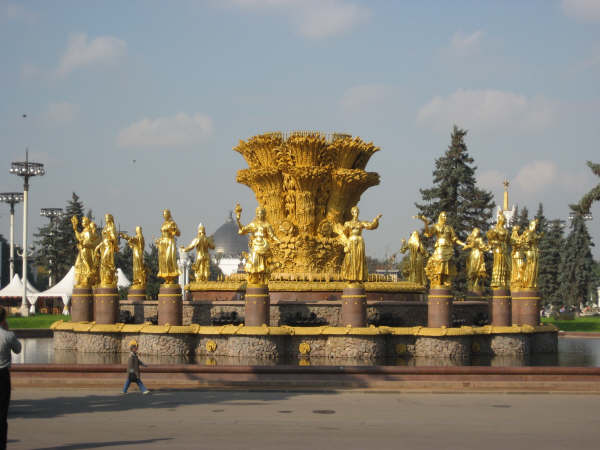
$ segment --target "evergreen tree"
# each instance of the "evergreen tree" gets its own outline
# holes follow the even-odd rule
[[[133,280],[133,254],[132,250],[129,246],[126,241],[121,246],[119,250],[115,255],[115,266],[121,269],[127,278],[131,281]]]
[[[6,239],[0,234],[0,253],[1,257],[0,264],[1,271],[0,272],[0,286],[3,287],[7,285],[10,281],[9,279],[10,275],[10,246]]]
[[[528,209],[525,205],[519,212],[519,214],[515,216],[515,221],[513,225],[517,225],[520,226],[520,231],[521,233],[528,227],[529,223],[529,214]]]
[[[493,193],[478,188],[476,182],[474,160],[469,154],[464,139],[467,131],[454,126],[451,136],[451,142],[445,154],[436,160],[433,175],[434,186],[428,189],[420,189],[423,203],[415,203],[420,213],[433,222],[437,221],[438,215],[444,210],[447,214],[447,223],[453,227],[460,240],[465,241],[468,234],[476,227],[485,232],[491,226],[494,210]],[[455,251],[458,275],[454,281],[455,293],[459,295],[466,293],[466,283],[465,268],[466,252]]]
[[[540,202],[538,206],[538,209],[536,213],[535,218],[538,222],[538,232],[546,232],[548,224],[548,221],[544,214],[543,206],[544,205]]]
[[[547,222],[546,230],[539,243],[539,266],[538,285],[540,294],[543,302],[548,303],[555,303],[559,302],[561,297],[559,276],[561,267],[561,256],[564,244],[564,221],[558,219]]]
[[[560,280],[562,297],[565,302],[571,305],[577,306],[581,303],[585,302],[590,298],[591,292],[595,285],[594,263],[591,251],[593,244],[582,214],[575,212],[571,225],[571,230],[566,240],[562,256],[560,270]]]
[[[149,247],[150,251],[144,251],[144,261],[148,272],[147,277],[146,295],[147,295],[149,299],[157,299],[160,285],[160,280],[157,276],[158,270],[158,249],[154,243],[151,243]]]

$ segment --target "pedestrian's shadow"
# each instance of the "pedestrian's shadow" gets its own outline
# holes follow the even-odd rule
[[[137,440],[123,441],[95,442],[62,445],[58,446],[38,448],[35,450],[75,450],[93,448],[97,448],[115,446],[136,445],[140,444],[153,443],[159,441],[163,441],[170,440],[173,438],[158,438],[154,439]]]

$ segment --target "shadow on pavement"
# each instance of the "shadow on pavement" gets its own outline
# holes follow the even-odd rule
[[[173,438],[158,438],[156,439],[122,441],[98,442],[83,443],[77,444],[69,444],[57,446],[49,447],[38,448],[37,450],[75,450],[93,448],[98,448],[116,446],[135,445],[152,443],[156,442],[161,441],[171,440]]]

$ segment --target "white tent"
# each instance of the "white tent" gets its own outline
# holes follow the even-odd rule
[[[9,284],[0,290],[0,297],[22,297],[23,293],[23,284],[18,274],[15,274],[13,278]],[[40,292],[32,286],[29,281],[27,284],[27,297],[29,301],[31,298],[30,294],[36,294]]]
[[[64,315],[68,315],[68,306],[70,302],[75,282],[75,270],[73,266],[62,280],[52,287],[45,291],[31,296],[32,310],[35,311],[35,304],[40,297],[61,297],[64,305],[63,312]],[[120,268],[117,271],[117,287],[127,287],[131,284]]]

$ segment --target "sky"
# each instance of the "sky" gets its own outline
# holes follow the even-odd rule
[[[235,182],[236,171],[247,166],[242,157],[231,149],[241,140],[266,131],[314,130],[351,133],[380,147],[366,168],[381,174],[381,184],[365,192],[359,205],[364,221],[383,213],[379,230],[364,232],[368,254],[382,258],[399,250],[401,239],[422,224],[413,219],[420,188],[431,187],[435,159],[445,153],[453,124],[468,130],[466,142],[477,167],[478,186],[490,190],[501,205],[504,179],[510,180],[510,202],[534,212],[542,201],[547,218],[568,218],[568,206],[599,183],[585,163],[588,159],[600,163],[600,0],[456,1],[264,0],[146,1],[0,1],[0,164],[6,172],[0,178],[0,192],[22,190],[22,179],[9,174],[10,162],[23,160],[28,147],[32,161],[45,163],[46,175],[31,180],[29,240],[46,219],[38,215],[41,207],[64,207],[74,191],[99,220],[110,211],[122,230],[133,232],[136,225],[142,225],[147,243],[158,237],[164,207],[170,209],[182,232],[179,244],[188,244],[201,221],[209,234],[222,224],[238,200],[244,208],[242,222],[251,220],[256,202],[250,189]],[[600,257],[600,207],[595,204],[588,225]],[[8,205],[0,208],[0,234],[9,237]],[[22,206],[18,206],[16,222],[16,243],[21,243]]]

